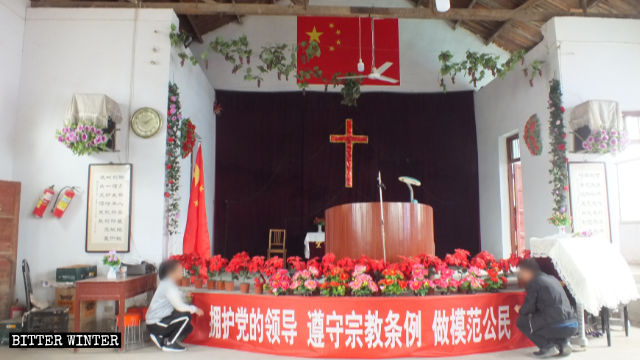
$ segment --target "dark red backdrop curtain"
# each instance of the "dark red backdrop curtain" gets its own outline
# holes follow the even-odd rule
[[[322,217],[326,208],[343,203],[378,200],[376,177],[379,169],[387,188],[384,192],[384,201],[408,201],[409,194],[406,185],[396,180],[400,175],[412,176],[422,181],[422,187],[414,189],[416,200],[433,206],[436,249],[439,256],[461,247],[476,253],[480,245],[476,131],[475,127],[473,93],[422,94],[368,93],[362,94],[356,109],[340,105],[340,95],[320,92],[268,93],[218,91],[215,96],[224,109],[216,121],[216,156],[214,250],[226,256],[245,250],[252,254],[265,254],[269,228],[283,228],[287,230],[288,255],[302,254],[304,236],[307,231],[316,231],[312,221],[315,216]],[[345,148],[343,144],[330,144],[328,135],[345,133],[345,118],[353,118],[354,133],[369,135],[369,144],[354,144],[353,189],[345,188]]]

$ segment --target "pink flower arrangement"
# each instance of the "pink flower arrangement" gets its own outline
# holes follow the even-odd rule
[[[375,282],[371,276],[365,273],[361,273],[357,274],[354,271],[354,279],[348,284],[350,289],[353,296],[369,296],[377,292],[378,292],[378,287]]]
[[[604,129],[599,130],[594,130],[591,134],[582,144],[584,150],[590,153],[617,153],[625,150],[629,142],[626,132],[621,132],[615,129],[608,130]]]
[[[408,286],[416,295],[423,296],[428,295],[433,286],[431,282],[428,278],[429,274],[429,270],[421,263],[417,263],[413,265],[411,272],[411,278],[408,282]]]
[[[269,290],[275,295],[285,295],[291,286],[291,279],[287,270],[285,269],[278,269],[269,279]]]
[[[300,270],[296,272],[293,276],[292,281],[290,285],[290,289],[297,295],[310,295],[318,288],[319,284],[317,280],[314,279],[320,275],[320,271],[314,266],[310,266],[308,269]]]
[[[89,155],[96,152],[106,151],[106,144],[110,138],[110,135],[102,133],[104,131],[95,127],[96,126],[81,123],[74,127],[66,127],[56,131],[58,141],[62,143],[76,155]]]

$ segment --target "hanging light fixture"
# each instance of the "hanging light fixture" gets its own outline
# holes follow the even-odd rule
[[[450,4],[450,0],[435,0],[435,2],[436,10],[439,12],[446,12],[450,9],[451,5]]]
[[[358,20],[358,24],[359,28],[358,31],[359,45],[358,50],[359,48],[359,60],[357,66],[357,71],[361,73],[364,72],[365,67],[362,58],[362,54],[361,49],[362,51],[361,34],[361,19],[359,16]]]

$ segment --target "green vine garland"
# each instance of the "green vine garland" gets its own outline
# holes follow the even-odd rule
[[[174,235],[177,231],[179,223],[179,206],[180,158],[188,155],[193,147],[195,140],[195,127],[189,118],[183,118],[179,96],[179,87],[174,83],[169,83],[168,92],[167,128],[166,147],[165,172],[165,191],[164,195],[166,202],[166,221],[167,231],[169,235]]]
[[[178,86],[174,83],[169,83],[169,96],[167,118],[166,155],[165,166],[165,191],[164,195],[166,200],[166,224],[169,235],[176,234],[179,222],[178,218],[179,212],[179,202],[180,198],[179,194],[180,166],[179,160],[181,155],[181,148],[179,140],[179,132],[181,125],[181,119],[182,117]]]
[[[445,93],[447,89],[445,82],[445,77],[449,78],[454,85],[457,74],[461,74],[465,77],[469,77],[469,82],[475,88],[477,88],[477,83],[485,78],[489,72],[493,76],[497,76],[502,79],[508,73],[514,69],[516,64],[519,63],[526,68],[523,69],[525,77],[529,78],[529,84],[533,87],[533,81],[536,75],[542,76],[542,72],[541,68],[544,61],[540,60],[535,60],[525,66],[524,60],[525,50],[519,50],[512,53],[506,61],[499,63],[500,57],[494,54],[473,52],[467,49],[464,60],[456,62],[451,61],[454,56],[450,51],[446,50],[441,52],[437,57],[441,64],[440,75],[440,86]]]
[[[300,59],[304,64],[314,58],[321,56],[320,45],[314,41],[303,41],[297,46],[280,43],[262,47],[258,55],[260,63],[255,68],[251,66],[251,57],[254,52],[250,47],[246,34],[235,39],[225,40],[219,37],[209,43],[208,47],[198,57],[186,54],[184,45],[191,39],[186,33],[177,30],[176,26],[172,24],[170,35],[171,45],[180,49],[178,55],[181,59],[182,67],[187,60],[193,65],[197,65],[201,61],[205,61],[205,67],[208,68],[208,55],[209,51],[219,54],[232,65],[232,74],[236,74],[244,68],[243,79],[247,81],[256,81],[257,86],[260,87],[266,74],[275,72],[278,80],[288,80],[291,75],[295,76],[298,88],[304,92],[310,85],[309,80],[314,78],[324,82],[326,92],[330,84],[334,87],[341,86],[340,91],[343,97],[340,103],[349,106],[356,106],[360,93],[361,81],[351,79],[343,81],[338,79],[339,73],[334,74],[331,79],[325,78],[321,69],[317,66],[308,70],[299,70],[297,66],[298,53],[301,52]]]
[[[551,167],[548,173],[551,175],[552,193],[554,204],[549,222],[556,226],[569,226],[571,222],[567,211],[566,202],[568,189],[568,159],[566,153],[566,133],[564,127],[564,115],[565,110],[562,104],[562,95],[560,83],[557,79],[550,80],[550,88],[548,106],[550,113],[549,127],[550,143]]]

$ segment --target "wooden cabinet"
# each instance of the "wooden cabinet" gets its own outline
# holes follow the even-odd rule
[[[0,319],[8,319],[10,307],[15,299],[15,280],[17,265],[17,250],[20,198],[20,183],[16,182],[0,181]]]

